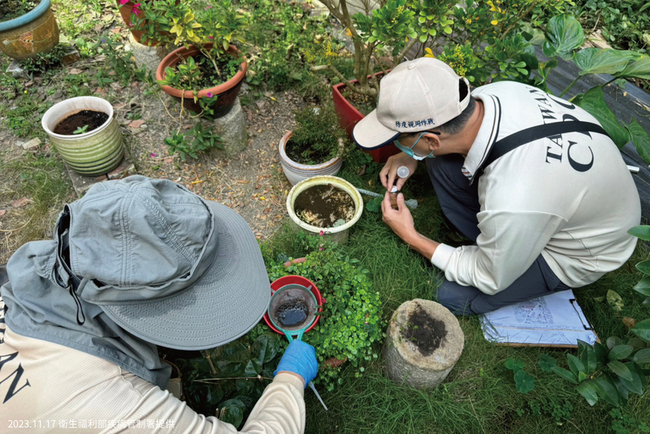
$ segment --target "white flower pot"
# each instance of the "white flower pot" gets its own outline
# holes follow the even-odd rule
[[[293,186],[302,180],[317,176],[333,176],[337,174],[341,168],[342,164],[343,141],[339,138],[339,153],[336,157],[326,162],[320,164],[312,165],[301,164],[290,159],[286,152],[286,145],[293,132],[289,132],[281,138],[279,145],[279,150],[280,162],[286,177]]]

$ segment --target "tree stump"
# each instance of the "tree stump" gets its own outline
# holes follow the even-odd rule
[[[416,299],[403,303],[394,313],[389,324],[383,351],[388,376],[396,383],[405,384],[418,389],[434,389],[445,379],[460,357],[464,346],[464,335],[457,319],[448,309],[433,301],[420,299]]]

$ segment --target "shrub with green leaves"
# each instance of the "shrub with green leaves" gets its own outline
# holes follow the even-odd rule
[[[356,371],[355,375],[359,376],[364,372],[366,363],[378,358],[377,346],[384,338],[385,322],[381,317],[381,301],[380,294],[372,288],[367,270],[359,267],[359,261],[343,255],[338,249],[337,245],[318,237],[299,235],[310,251],[306,256],[304,262],[285,267],[282,257],[279,261],[266,259],[267,267],[271,281],[287,275],[300,275],[312,281],[318,288],[326,301],[318,324],[309,332],[303,336],[303,340],[315,347],[320,369],[316,382],[323,382],[330,391],[343,381],[338,376],[343,365],[331,359],[349,363]]]
[[[306,107],[294,113],[297,126],[294,130],[286,149],[287,155],[293,160],[302,164],[317,164],[325,162],[339,155],[342,150],[339,145],[339,138],[343,137],[343,132],[339,127],[338,119],[331,104],[320,108]]]

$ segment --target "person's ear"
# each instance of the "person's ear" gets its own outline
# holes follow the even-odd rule
[[[434,151],[440,149],[440,137],[438,134],[430,133],[426,133],[423,138],[426,139],[427,146],[430,151]]]

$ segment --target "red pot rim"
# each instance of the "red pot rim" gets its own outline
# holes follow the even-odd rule
[[[288,284],[301,282],[304,285],[311,286],[311,290],[315,297],[319,307],[318,313],[322,312],[322,306],[325,301],[322,297],[320,292],[316,285],[308,279],[297,275],[287,275],[289,276],[284,276],[276,280],[270,285],[272,293],[273,293]],[[263,318],[266,324],[276,333],[284,335],[284,333],[275,327],[270,320],[268,310],[264,314]],[[290,261],[284,264],[286,266],[299,263],[304,262],[306,258],[299,258],[292,261]],[[320,319],[320,315],[317,315],[313,324],[304,331],[306,333],[315,327]]]
[[[183,57],[183,59],[189,56],[194,55],[201,51],[193,45],[188,48],[182,47],[175,50],[168,54],[160,63],[156,72],[156,77],[158,81],[163,80],[165,76],[165,68],[172,67],[179,63]],[[247,62],[245,58],[240,66],[240,70],[235,75],[235,76],[226,82],[218,86],[201,90],[198,95],[199,98],[206,97],[209,92],[215,95],[224,93],[238,85],[245,77],[247,70]],[[194,92],[186,90],[185,91],[164,85],[161,86],[164,91],[172,96],[180,98],[190,99],[194,99]],[[228,53],[233,54],[237,53],[239,56],[243,56],[239,50],[233,45],[229,46]],[[210,49],[213,44],[208,42],[205,46]]]

